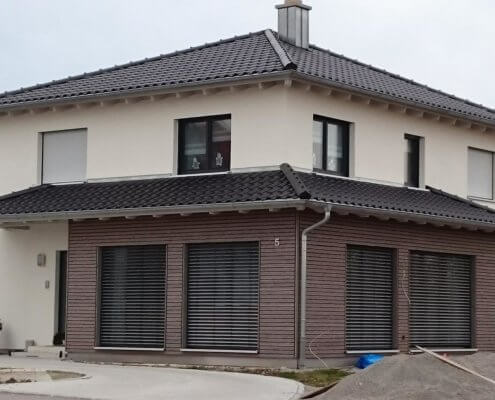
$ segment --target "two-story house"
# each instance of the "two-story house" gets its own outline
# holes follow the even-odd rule
[[[424,346],[445,351],[494,351],[495,347],[495,213],[489,208],[494,200],[495,111],[309,44],[309,7],[298,0],[288,0],[278,8],[279,31],[266,30],[0,95],[0,317],[4,323],[0,348],[22,349],[28,339],[49,346],[56,334],[66,334],[66,348],[71,359],[86,360],[288,366],[314,365],[316,356],[333,362],[368,351],[391,354]]]

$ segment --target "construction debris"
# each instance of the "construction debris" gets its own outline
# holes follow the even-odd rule
[[[493,384],[472,374],[451,365],[428,354],[408,355],[402,354],[396,356],[388,357],[366,369],[345,378],[336,386],[317,398],[321,400],[448,400],[454,399],[473,400],[493,400],[495,391]],[[485,377],[495,378],[495,356],[480,353],[470,356],[452,358],[458,363]]]

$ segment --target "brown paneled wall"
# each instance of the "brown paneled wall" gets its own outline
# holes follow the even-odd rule
[[[409,292],[408,283],[409,251],[417,250],[456,254],[474,255],[474,317],[473,346],[485,351],[495,351],[495,261],[495,238],[494,234],[457,230],[410,223],[386,222],[370,218],[347,217],[333,215],[328,224],[311,234],[308,243],[308,291],[307,342],[319,357],[328,358],[345,356],[345,306],[346,254],[347,244],[384,247],[394,249],[396,254],[395,289],[395,335],[396,347],[405,352],[409,350],[409,304],[406,296]],[[314,214],[304,213],[300,219],[300,230],[322,218]],[[313,357],[308,350],[307,357]]]
[[[294,360],[296,356],[297,282],[296,260],[298,253],[298,237],[304,228],[322,217],[312,212],[283,211],[278,213],[254,212],[244,215],[232,213],[183,217],[169,216],[158,218],[144,217],[133,220],[117,219],[106,221],[71,222],[69,238],[69,271],[67,349],[71,354],[92,354],[102,360],[116,353],[96,351],[97,295],[97,255],[99,246],[160,243],[167,245],[167,293],[165,338],[166,350],[152,357],[173,356],[175,363],[195,355],[181,353],[183,330],[183,287],[184,257],[187,242],[260,241],[260,326],[259,355],[243,357],[248,359]],[[495,236],[491,234],[420,225],[332,215],[329,224],[310,233],[308,248],[308,295],[307,344],[322,358],[345,357],[345,303],[346,249],[349,244],[393,248],[396,254],[395,289],[395,338],[397,347],[402,351],[409,350],[408,301],[405,293],[409,293],[408,282],[409,251],[416,250],[472,255],[475,263],[474,300],[475,313],[473,345],[482,350],[495,350]],[[213,363],[212,355],[205,354],[196,356],[206,363]],[[120,360],[137,359],[136,353],[121,354]],[[214,355],[218,363],[223,355]],[[308,350],[307,357],[313,358]]]
[[[160,218],[143,217],[134,220],[114,219],[107,221],[93,221],[71,222],[69,238],[69,273],[67,347],[69,353],[80,353],[93,352],[96,345],[97,281],[97,261],[98,247],[114,245],[147,244],[167,244],[167,295],[165,341],[167,355],[179,355],[182,344],[183,308],[183,261],[187,243],[202,242],[260,241],[260,324],[259,357],[287,359],[295,356],[295,305],[296,213],[291,211],[277,213],[255,212],[244,215],[237,213],[183,217],[179,216],[167,216]]]

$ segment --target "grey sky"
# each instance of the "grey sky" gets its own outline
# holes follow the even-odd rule
[[[2,0],[0,32],[0,92],[123,63],[270,27],[276,29],[276,13],[273,6],[284,1],[272,0],[52,0]],[[495,108],[495,39],[495,1],[489,0],[305,0],[312,7],[310,39],[312,43],[453,94]]]

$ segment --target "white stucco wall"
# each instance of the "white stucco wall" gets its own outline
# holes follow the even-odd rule
[[[0,230],[0,317],[4,324],[4,329],[0,334],[0,348],[24,348],[25,340],[35,340],[38,345],[51,345],[55,333],[56,281],[56,267],[57,251],[67,250],[67,223],[33,224],[29,230]],[[42,267],[37,267],[37,256],[40,252],[46,255],[46,265]],[[45,288],[45,281],[49,281],[49,289]]]
[[[39,132],[79,128],[88,128],[87,178],[91,179],[170,174],[175,172],[177,142],[175,121],[182,118],[222,114],[232,114],[232,144],[231,169],[274,166],[287,161],[295,167],[312,169],[312,144],[311,125],[314,114],[345,120],[354,123],[354,164],[351,169],[357,177],[402,184],[404,177],[404,133],[425,137],[425,183],[463,196],[467,196],[467,147],[471,146],[495,151],[495,137],[491,134],[389,111],[382,108],[323,95],[301,89],[278,86],[263,90],[253,88],[233,93],[227,91],[207,96],[199,94],[178,99],[174,97],[154,102],[147,101],[134,104],[128,104],[0,118],[0,194],[38,184]]]
[[[0,195],[25,188],[39,183],[39,132],[87,127],[87,177],[91,179],[170,174],[175,173],[175,155],[177,144],[175,120],[183,118],[222,114],[232,114],[232,141],[231,168],[236,169],[273,166],[286,162],[296,167],[310,170],[312,166],[312,122],[314,114],[345,120],[353,123],[353,175],[361,178],[402,184],[404,177],[404,133],[425,137],[425,183],[462,196],[467,196],[467,146],[495,151],[495,137],[490,134],[388,111],[381,108],[305,91],[297,87],[288,88],[280,85],[264,90],[254,88],[233,92],[228,91],[206,96],[199,94],[182,98],[171,97],[163,100],[59,111],[0,118]],[[34,224],[29,231],[0,231],[0,318],[4,320],[6,329],[0,336],[0,347],[23,347],[26,339],[34,339],[40,344],[50,344],[54,333],[55,313],[55,270],[56,252],[67,248],[67,224]],[[47,255],[47,266],[43,268],[36,267],[36,256],[39,252]],[[52,282],[49,289],[44,288],[46,279]]]
[[[453,126],[445,122],[440,122],[389,111],[379,106],[349,101],[330,96],[307,92],[301,89],[293,89],[289,96],[290,111],[288,129],[292,130],[292,135],[299,134],[307,139],[299,143],[299,149],[303,156],[301,167],[311,168],[312,145],[311,134],[312,119],[315,114],[347,121],[353,124],[354,141],[352,170],[355,177],[400,184],[404,183],[404,133],[424,137],[424,180],[426,184],[463,197],[467,197],[467,155],[469,146],[495,151],[495,135],[465,128]]]

